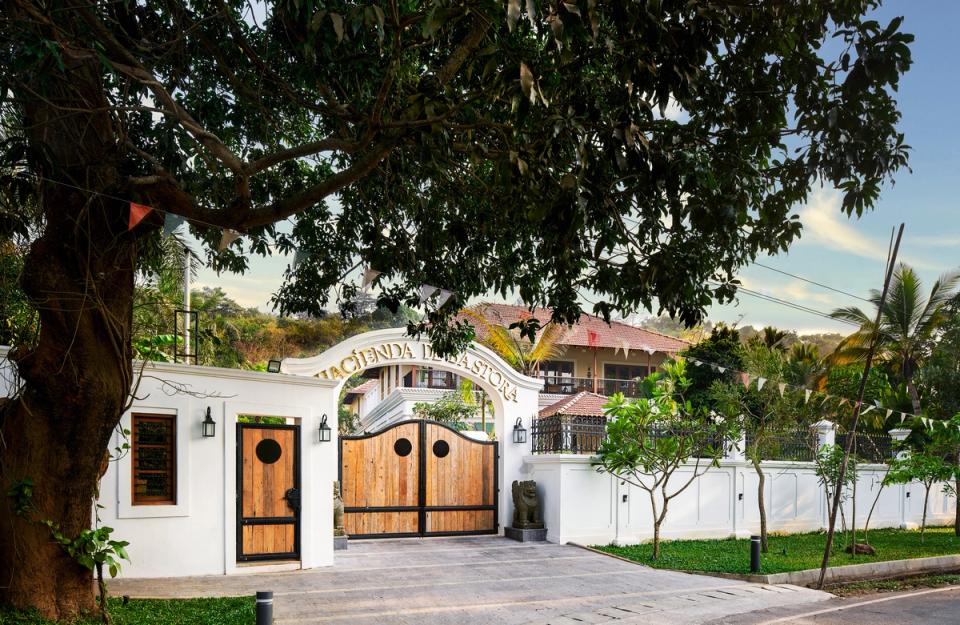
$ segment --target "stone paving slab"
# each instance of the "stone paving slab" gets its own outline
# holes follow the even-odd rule
[[[258,590],[274,590],[276,625],[322,624],[383,625],[460,625],[466,623],[489,625],[588,625],[644,623],[697,624],[730,615],[779,606],[818,602],[830,598],[829,594],[788,585],[759,584],[653,569],[571,546],[542,543],[520,543],[493,536],[475,537],[351,541],[348,551],[336,551],[336,565],[330,568],[252,575],[154,579],[121,579],[111,582],[111,593],[139,597],[178,597],[251,595]]]

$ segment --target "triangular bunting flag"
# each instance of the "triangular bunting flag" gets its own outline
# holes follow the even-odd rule
[[[688,357],[689,362],[695,365],[699,365],[700,363],[696,358]]]
[[[625,359],[629,357],[630,344],[627,340],[622,340],[621,342],[621,346],[623,350],[624,355]]]
[[[870,405],[861,411],[861,416],[866,414],[875,409],[875,406],[871,405]]]
[[[421,305],[428,301],[432,295],[440,290],[439,288],[431,285],[423,284],[420,288],[420,293],[419,302]]]
[[[847,403],[848,403],[849,400],[846,398],[841,398],[841,399],[838,405],[838,408],[841,407]]]
[[[437,307],[440,308],[450,299],[454,292],[444,289],[440,289],[440,294],[438,300]]]
[[[129,215],[128,230],[132,230],[137,225],[153,210],[152,207],[131,202],[129,203]]]
[[[364,271],[362,281],[362,290],[366,290],[381,273],[381,272],[374,269],[368,267]]]
[[[767,380],[766,378],[760,377],[758,378],[757,379],[757,387],[758,391],[762,389]]]
[[[894,411],[890,409],[886,409],[885,414],[885,418],[889,419],[889,418],[893,412]]]
[[[900,413],[900,423],[901,425],[904,421],[906,417],[906,414],[902,413]]]
[[[587,338],[589,347],[597,347],[599,343],[599,339],[600,337],[598,333],[592,330],[587,330]]]
[[[720,373],[724,373],[726,371],[726,367],[720,366],[718,364],[717,369]]]
[[[780,396],[783,397],[786,387],[786,383],[780,383],[779,385],[778,383],[778,388]]]
[[[804,396],[804,404],[808,403],[809,400],[812,393],[813,392],[809,389],[805,389]]]
[[[183,224],[184,220],[182,216],[170,212],[166,212],[164,218],[163,235],[166,236],[170,235]]]
[[[824,397],[821,403],[821,408],[831,397],[831,395],[827,394],[824,394]]]
[[[224,229],[221,234],[221,239],[218,248],[218,252],[224,251],[231,243],[240,238],[241,234],[233,229]]]
[[[744,387],[749,387],[752,380],[751,376],[748,373],[742,372],[740,374],[740,380]]]

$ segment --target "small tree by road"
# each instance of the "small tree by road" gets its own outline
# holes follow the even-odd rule
[[[885,484],[908,484],[915,480],[921,482],[925,490],[919,542],[923,543],[927,516],[928,504],[930,492],[934,484],[951,480],[956,477],[956,465],[950,462],[934,448],[913,451],[893,461],[885,480]]]
[[[668,512],[670,502],[681,494],[698,478],[711,468],[717,466],[724,454],[725,442],[739,436],[738,421],[714,416],[705,407],[693,405],[684,395],[691,385],[684,360],[665,364],[662,373],[647,377],[650,396],[628,401],[618,392],[604,408],[608,416],[607,437],[598,449],[598,471],[610,473],[617,478],[648,493],[653,521],[653,560],[659,559],[661,529]],[[689,468],[689,472],[677,473],[683,467]]]

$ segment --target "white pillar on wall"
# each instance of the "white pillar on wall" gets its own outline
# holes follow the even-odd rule
[[[908,523],[909,507],[907,500],[907,495],[910,484],[900,484],[896,486],[899,490],[899,502],[900,524],[901,528],[913,527],[917,524]],[[908,450],[901,448],[902,444],[911,433],[913,431],[908,428],[896,428],[888,431],[889,434],[898,448],[896,455],[897,459],[903,459],[909,452]]]
[[[826,420],[821,420],[813,425],[813,427],[816,431],[818,442],[818,449],[826,445],[834,445],[836,438],[836,426],[833,422]]]

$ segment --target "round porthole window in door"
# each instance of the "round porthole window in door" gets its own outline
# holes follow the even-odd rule
[[[443,440],[439,440],[434,443],[432,448],[433,452],[436,457],[441,458],[446,457],[449,453],[449,444]]]
[[[256,445],[255,452],[258,459],[265,464],[272,464],[278,461],[282,454],[282,449],[279,443],[273,439],[264,439]]]
[[[397,455],[401,457],[406,457],[411,453],[412,449],[412,445],[410,441],[406,438],[399,438],[394,444],[394,450]]]

